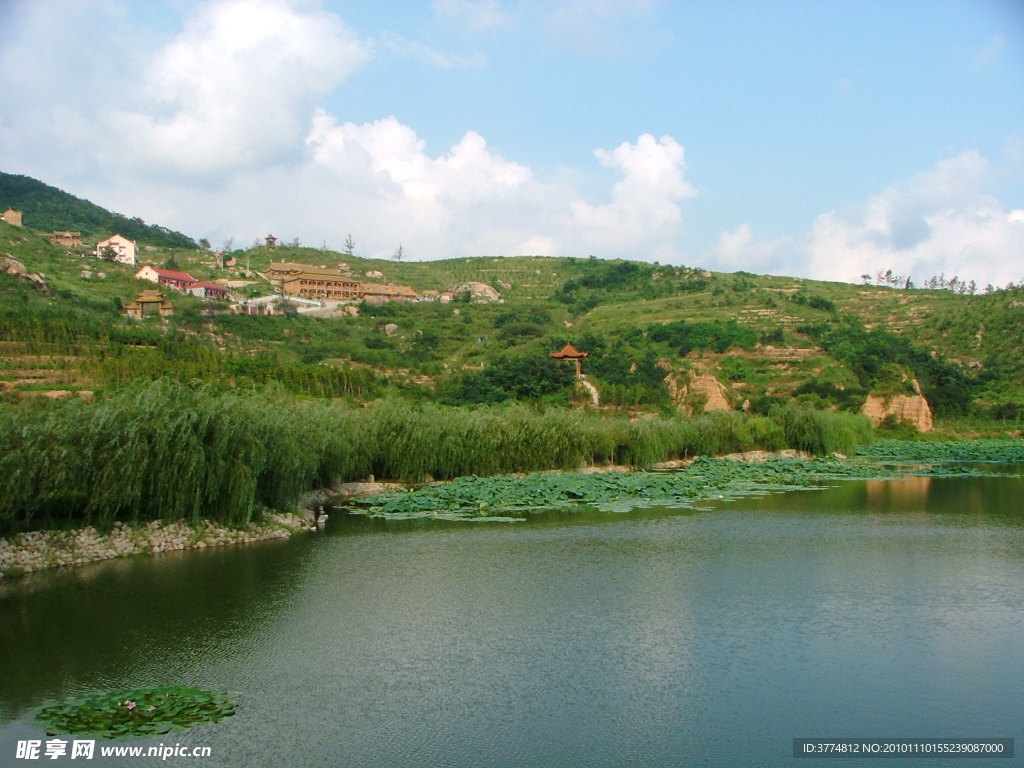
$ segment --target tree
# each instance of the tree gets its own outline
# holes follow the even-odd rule
[[[199,246],[201,250],[208,251],[211,249],[211,245],[210,241],[206,238],[202,238],[199,242]]]
[[[403,246],[400,244],[396,250],[393,255],[393,259],[396,261],[401,262],[403,258]]]
[[[348,234],[345,239],[343,253],[348,256],[354,256],[354,252],[355,244],[351,234]]]

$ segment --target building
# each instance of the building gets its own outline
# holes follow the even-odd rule
[[[165,297],[163,293],[157,290],[143,290],[135,300],[124,306],[125,313],[130,317],[137,319],[156,316],[168,316],[173,314],[173,306]]]
[[[186,292],[201,298],[216,299],[228,299],[228,289],[224,286],[219,284],[208,282],[197,282],[187,287]]]
[[[301,272],[283,279],[282,286],[282,293],[287,296],[311,299],[343,301],[352,301],[362,298],[362,284],[350,276],[319,270],[315,272]]]
[[[363,283],[361,287],[362,298],[369,303],[377,303],[391,301],[417,301],[419,297],[411,287],[389,284]]]
[[[588,352],[576,350],[568,341],[564,348],[558,352],[550,353],[550,357],[560,361],[563,360],[572,360],[575,364],[575,374],[577,378],[582,378],[581,363],[581,359],[588,357]]]
[[[0,214],[0,220],[1,220],[13,226],[22,227],[22,211],[19,211],[9,208],[1,213]]]
[[[135,241],[129,240],[118,233],[97,243],[95,253],[98,258],[106,258],[130,266],[135,266],[137,262],[137,250]]]
[[[346,271],[290,262],[270,263],[266,276],[271,280],[280,280],[284,296],[315,300],[346,301],[365,300],[378,303],[395,300],[414,301],[420,299],[412,287],[362,282]]]
[[[281,262],[277,263],[271,262],[268,268],[266,275],[269,279],[276,280],[283,280],[297,275],[304,272],[311,273],[320,271],[320,268],[310,265],[291,262]]]
[[[187,291],[190,287],[199,282],[196,278],[186,273],[154,267],[148,265],[143,267],[135,274],[135,278],[149,281],[181,291]]]
[[[77,231],[54,231],[49,235],[49,239],[56,245],[64,247],[78,247],[82,246],[81,233]]]

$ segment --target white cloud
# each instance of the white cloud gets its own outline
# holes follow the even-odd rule
[[[696,190],[685,178],[685,149],[669,135],[656,139],[650,134],[641,135],[636,144],[623,143],[613,151],[597,150],[595,154],[601,164],[620,171],[625,177],[614,185],[611,203],[596,206],[580,199],[572,203],[570,229],[587,249],[595,253],[632,254],[636,256],[662,259],[673,256],[671,244],[678,234],[682,219],[679,200],[698,194]]]
[[[538,180],[530,168],[493,153],[482,136],[470,130],[447,154],[431,158],[413,130],[392,118],[361,125],[338,122],[321,111],[307,139],[314,163],[350,190],[358,190],[358,198],[349,201],[364,222],[375,221],[371,229],[391,233],[390,240],[406,242],[415,258],[429,258],[478,253],[599,253],[603,255],[648,255],[676,236],[681,219],[678,200],[696,193],[684,177],[683,148],[670,137],[641,136],[636,144],[624,143],[612,152],[599,150],[594,154],[604,164],[621,172],[624,177],[612,188],[610,204],[597,205],[584,201],[571,187]],[[376,248],[386,252],[391,244],[377,241]],[[323,191],[325,195],[350,194],[335,189]]]
[[[938,274],[1000,285],[1024,279],[1024,222],[1019,211],[1008,211],[984,189],[993,176],[989,161],[973,150],[944,161],[904,183],[886,189],[856,209],[844,212],[829,211],[818,216],[805,240],[808,275],[815,278],[856,282],[860,274],[891,268],[899,274],[912,276],[917,283]]]
[[[770,241],[755,242],[751,226],[747,223],[742,223],[732,232],[723,232],[715,246],[705,254],[702,262],[709,268],[728,272],[741,270],[758,273],[780,274],[797,267],[793,262],[793,248],[794,242],[792,238],[782,238]]]
[[[612,188],[588,187],[573,173],[540,180],[531,167],[504,157],[471,129],[448,151],[431,154],[413,128],[392,117],[356,124],[323,108],[329,94],[383,44],[360,41],[335,15],[302,0],[209,0],[192,6],[179,30],[137,46],[120,5],[82,0],[82,13],[57,14],[53,2],[25,3],[15,43],[0,51],[6,65],[31,51],[49,68],[27,71],[23,85],[6,70],[0,74],[11,98],[0,128],[0,167],[30,174],[111,208],[220,243],[232,237],[241,245],[269,232],[312,245],[340,245],[351,232],[362,255],[390,256],[401,242],[409,258],[428,259],[465,255],[532,253],[672,260],[683,221],[681,201],[697,193],[685,177],[685,150],[673,137],[644,134],[613,149],[595,150],[596,161],[619,176]],[[497,14],[501,6],[439,4],[439,12]],[[108,54],[126,35],[133,40],[123,59]],[[84,60],[80,89],[64,87]],[[18,156],[33,158],[29,168],[10,161]],[[85,44],[75,34],[76,24],[89,33]]]
[[[395,32],[385,32],[373,45],[375,51],[385,53],[390,57],[396,59],[409,59],[423,62],[432,66],[445,69],[480,69],[486,65],[486,57],[479,53],[465,56],[455,55],[437,50],[416,41],[410,40]]]
[[[634,24],[641,27],[653,18],[653,12],[657,5],[656,0],[563,0],[555,4],[546,3],[541,6],[547,12],[543,25],[549,35],[564,43],[588,50],[616,50],[624,45]]]
[[[103,115],[117,143],[111,150],[129,166],[161,173],[212,176],[282,158],[299,146],[316,99],[343,80],[368,56],[367,49],[334,15],[316,9],[298,10],[285,0],[224,0],[199,6],[180,35],[156,53],[141,86],[148,97],[138,108],[114,109]]]
[[[508,18],[499,0],[434,0],[433,9],[436,16],[440,18],[453,20],[471,31],[480,31],[505,26],[508,22]]]

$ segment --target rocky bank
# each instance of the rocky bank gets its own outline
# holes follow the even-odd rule
[[[288,537],[298,532],[311,530],[311,518],[289,513],[268,514],[263,522],[250,524],[242,529],[223,528],[206,521],[201,526],[192,526],[183,521],[155,521],[133,524],[115,522],[110,532],[102,532],[91,526],[65,531],[31,531],[0,539],[0,580],[55,567],[77,565],[131,555],[190,549],[199,549]]]

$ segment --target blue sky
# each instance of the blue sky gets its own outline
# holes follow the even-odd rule
[[[400,243],[410,259],[527,253],[598,256],[853,281],[887,267],[920,281],[939,272],[998,285],[1024,278],[1024,4],[1016,0],[810,0],[663,2],[652,0],[444,0],[384,3],[359,0],[10,0],[0,5],[0,170],[28,174],[105,206],[221,243],[248,244],[268,232],[338,249],[350,233],[361,255],[390,256]]]

